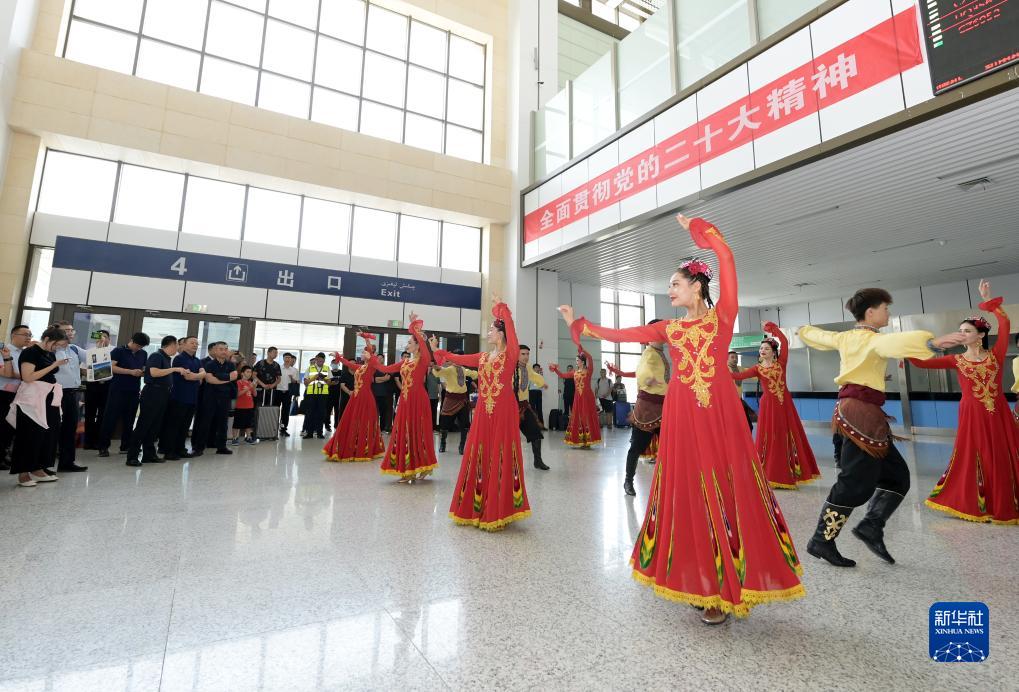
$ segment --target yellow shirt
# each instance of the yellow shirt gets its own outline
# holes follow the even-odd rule
[[[477,371],[465,368],[463,368],[464,380],[463,385],[459,384],[455,365],[447,365],[433,369],[434,374],[440,379],[447,392],[458,394],[462,394],[467,392],[467,378],[477,379],[478,375]]]
[[[858,384],[883,392],[888,358],[915,358],[926,359],[932,357],[933,353],[927,346],[927,342],[935,337],[932,333],[922,330],[882,334],[861,328],[840,332],[834,332],[807,325],[800,328],[798,335],[807,346],[820,350],[838,350],[841,358],[840,372],[834,381],[839,385]]]
[[[638,388],[651,394],[658,395],[665,395],[668,387],[668,377],[666,373],[666,364],[660,351],[649,345],[644,350],[635,372]],[[655,384],[648,384],[654,379]]]
[[[1013,371],[1015,382],[1011,390],[1014,393],[1019,393],[1019,356],[1016,356],[1013,360]]]
[[[517,392],[519,401],[528,401],[529,397],[530,385],[534,385],[540,388],[545,386],[546,382],[543,376],[534,371],[532,364],[527,364],[527,383],[522,383],[524,388],[518,388]],[[519,368],[519,363],[517,367]]]

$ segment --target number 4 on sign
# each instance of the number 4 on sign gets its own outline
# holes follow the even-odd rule
[[[177,259],[170,267],[170,270],[176,272],[179,276],[183,276],[187,272],[186,261],[186,257],[182,256]]]

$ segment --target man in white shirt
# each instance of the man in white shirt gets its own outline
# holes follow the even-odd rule
[[[80,390],[82,385],[81,372],[86,361],[84,351],[74,343],[76,333],[72,324],[62,320],[53,325],[65,331],[69,343],[66,348],[57,350],[55,354],[58,361],[66,359],[66,364],[60,366],[54,374],[58,384],[63,388],[61,404],[61,425],[58,441],[58,459],[57,470],[65,472],[85,472],[88,467],[77,465],[75,455],[77,430],[79,419]]]
[[[288,352],[283,354],[283,365],[276,390],[282,404],[280,423],[280,437],[289,437],[288,427],[292,403],[294,395],[299,393],[300,383],[300,374],[295,365],[297,357]]]
[[[611,380],[607,375],[606,369],[600,369],[600,375],[596,383],[595,390],[596,398],[599,400],[602,416],[600,417],[602,426],[611,426],[611,414],[614,409],[612,398],[612,384]]]

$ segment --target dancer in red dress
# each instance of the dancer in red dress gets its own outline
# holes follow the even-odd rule
[[[562,379],[573,379],[575,383],[575,396],[568,427],[563,442],[570,447],[588,448],[601,441],[600,424],[597,405],[591,385],[591,377],[593,362],[591,355],[578,344],[577,366],[573,372],[562,372],[554,362],[549,368]]]
[[[563,305],[560,309],[573,334],[617,342],[668,342],[673,370],[663,407],[659,452],[644,521],[631,557],[635,578],[662,597],[703,607],[704,624],[720,624],[731,613],[744,617],[757,604],[801,598],[805,594],[799,579],[802,570],[784,517],[766,480],[744,421],[742,407],[724,359],[738,310],[736,273],[731,251],[719,232],[708,222],[679,215],[678,220],[699,247],[713,250],[718,258],[721,289],[717,307],[712,305],[708,290],[712,270],[702,261],[686,261],[671,278],[669,293],[673,306],[686,307],[687,317],[617,331],[596,325],[583,318],[573,319],[573,307]]]
[[[323,451],[329,461],[344,462],[354,462],[371,461],[382,456],[385,449],[382,442],[377,407],[370,386],[380,362],[375,354],[374,335],[361,333],[366,343],[362,353],[362,363],[350,361],[336,353],[334,358],[352,371],[354,378],[353,391],[339,423]]]
[[[774,322],[765,322],[762,326],[765,332],[775,337],[763,339],[760,348],[761,363],[731,375],[737,381],[758,377],[762,385],[756,440],[757,453],[763,465],[768,482],[775,488],[793,489],[822,477],[787,386],[788,339]]]
[[[436,360],[442,365],[447,360],[478,371],[478,400],[448,515],[457,524],[475,526],[486,531],[497,531],[512,522],[526,518],[531,514],[525,487],[519,429],[519,411],[517,394],[514,385],[514,374],[517,370],[519,346],[509,307],[494,297],[492,313],[495,319],[487,334],[487,340],[493,349],[488,352],[457,356],[441,349],[435,351]]]
[[[387,366],[379,365],[378,372],[393,374],[399,373],[401,391],[388,445],[380,469],[382,473],[399,476],[401,482],[412,482],[426,477],[437,467],[433,431],[433,421],[430,402],[423,382],[431,362],[429,350],[421,331],[423,323],[415,314],[411,312],[409,331],[413,338],[405,347],[412,357]]]
[[[1002,385],[1004,365],[1010,331],[1010,319],[1001,308],[1002,298],[990,299],[990,284],[982,280],[979,287],[983,301],[978,308],[995,314],[998,325],[998,335],[993,350],[987,351],[987,338],[991,325],[981,316],[969,317],[961,323],[959,330],[965,337],[966,352],[923,360],[909,358],[911,363],[919,368],[955,370],[962,393],[956,442],[948,466],[925,503],[929,507],[968,521],[1019,525],[1019,431],[1004,395]]]

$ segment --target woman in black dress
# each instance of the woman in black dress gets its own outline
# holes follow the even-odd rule
[[[44,331],[40,342],[22,351],[19,362],[22,383],[11,407],[16,419],[11,468],[10,473],[18,475],[18,485],[24,487],[34,487],[40,482],[56,481],[58,476],[48,474],[44,469],[54,463],[60,426],[60,406],[54,404],[55,370],[67,363],[67,359],[57,360],[54,351],[67,347],[68,343],[65,331],[55,327],[51,327]],[[44,419],[47,427],[39,425]]]

